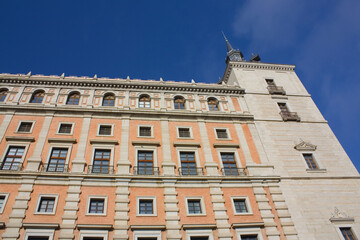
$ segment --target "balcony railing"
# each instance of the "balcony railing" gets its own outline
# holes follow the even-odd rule
[[[204,175],[204,171],[203,168],[183,168],[181,167],[177,170],[179,171],[179,175],[184,176],[202,176]]]
[[[56,172],[61,173],[68,172],[68,164],[59,165],[51,164],[43,164],[42,166],[41,164],[41,168],[40,171],[43,172]]]
[[[280,114],[282,117],[284,121],[300,121],[300,117],[298,116],[296,112],[289,112],[281,111]]]
[[[284,89],[282,88],[284,87],[276,86],[268,86],[267,88],[270,94],[274,94],[285,95],[286,93]]]
[[[6,163],[1,163],[1,165],[0,170],[3,171],[21,171],[23,167],[22,164],[22,163],[17,164],[13,165],[15,164],[10,165],[5,162]]]
[[[88,168],[88,173],[97,174],[113,174],[114,172],[114,168],[113,166],[97,165],[89,165]]]
[[[141,166],[134,166],[133,171],[135,172],[132,174],[137,175],[159,175],[159,168],[157,167]]]
[[[247,172],[245,168],[223,168],[221,169],[223,176],[247,176]]]

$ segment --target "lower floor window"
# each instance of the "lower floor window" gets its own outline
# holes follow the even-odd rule
[[[254,235],[241,235],[241,240],[258,240],[258,236],[256,234]]]
[[[25,236],[24,235],[24,240],[53,240],[54,230],[40,229],[26,229]]]
[[[210,238],[207,236],[192,236],[191,235],[190,240],[207,240]]]
[[[345,240],[356,240],[356,239],[350,227],[343,227],[341,228],[340,229],[340,230]]]
[[[29,236],[27,240],[49,240],[49,237],[45,236]]]

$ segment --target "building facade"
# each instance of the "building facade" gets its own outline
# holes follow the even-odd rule
[[[170,239],[204,240],[347,239],[360,239],[360,179],[358,173],[294,71],[294,65],[260,63],[258,56],[246,62],[240,51],[234,50],[227,41],[228,50],[225,73],[220,82],[214,84],[127,79],[76,77],[11,74],[0,74],[0,237],[5,240],[64,239],[97,240],[151,240]]]

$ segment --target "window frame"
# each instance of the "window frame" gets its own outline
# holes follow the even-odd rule
[[[157,240],[161,240],[161,230],[135,230],[133,233],[133,238],[134,240],[138,240],[140,238],[157,238]]]
[[[241,234],[242,235],[257,235],[258,240],[263,240],[263,238],[261,230],[259,227],[246,227],[242,228],[237,228],[236,231],[237,238],[238,240],[242,240]]]
[[[200,161],[199,153],[197,148],[193,147],[176,147],[177,156],[178,160],[178,166],[181,167],[181,157],[180,152],[194,152],[194,153],[196,168],[201,168]]]
[[[154,147],[148,146],[144,147],[140,146],[135,146],[135,164],[136,162],[135,166],[139,166],[138,156],[138,152],[141,151],[152,151],[153,153],[153,168],[157,168],[158,167],[157,156],[157,148],[155,145]]]
[[[103,96],[102,98],[101,105],[103,107],[115,107],[116,99],[116,95],[114,93],[110,92],[106,92]],[[105,97],[109,97],[107,96],[112,96],[113,98],[113,105],[104,105],[104,103]],[[107,101],[109,101],[108,99]]]
[[[80,230],[79,235],[79,240],[84,240],[84,238],[89,237],[102,237],[103,239],[104,240],[108,240],[108,231],[106,230]]]
[[[57,130],[56,134],[61,135],[73,135],[74,127],[75,123],[73,122],[60,122],[59,121]],[[71,127],[71,129],[70,133],[60,133],[60,129],[62,124],[67,124],[71,125],[69,124],[73,125]]]
[[[32,93],[30,98],[29,101],[30,104],[43,104],[44,101],[46,96],[46,92],[42,89],[38,89],[34,91],[32,92],[34,93]],[[41,101],[42,102],[32,102],[37,94],[43,94]]]
[[[180,95],[176,95],[175,97],[174,95],[173,102],[173,109],[176,110],[185,110],[187,109],[186,104],[187,100],[186,102],[186,98]],[[176,108],[176,103],[174,102],[178,99],[182,99],[183,101],[184,108]]]
[[[150,217],[157,216],[157,204],[156,197],[154,196],[137,196],[136,201],[136,216],[148,216]],[[142,200],[152,200],[152,207],[153,213],[151,214],[144,214],[140,213],[140,201]]]
[[[66,100],[65,105],[70,106],[80,106],[81,104],[81,93],[78,91],[71,91],[71,92],[67,94],[67,96]],[[79,98],[78,104],[69,104],[69,100],[71,96],[75,95],[75,94],[79,96],[78,100]]]
[[[15,134],[16,133],[27,134],[32,133],[34,126],[36,122],[37,121],[31,120],[23,120],[19,121]],[[20,132],[19,130],[22,123],[31,123],[32,125],[29,131],[27,132]]]
[[[88,216],[107,216],[107,210],[108,200],[108,196],[104,195],[88,195],[87,200],[86,208],[86,212],[85,215]],[[90,207],[91,199],[103,199],[104,201],[104,209],[103,213],[90,213]]]
[[[9,91],[11,91],[7,88],[1,88],[0,91],[0,93],[5,92],[7,93],[3,95],[0,95],[0,104],[3,103],[7,102],[7,98],[9,97]],[[4,100],[2,101],[1,102],[1,97],[4,96],[5,96]]]
[[[197,230],[193,229],[195,230],[190,229],[192,230],[185,230],[186,238],[186,240],[191,240],[191,237],[208,237],[208,240],[214,240],[213,233],[212,229],[205,229]]]
[[[25,158],[30,144],[29,142],[15,142],[9,141],[11,142],[7,142],[7,144],[5,150],[1,156],[0,167],[2,172],[3,171],[19,171],[22,169],[14,170],[7,170],[2,169],[4,162],[5,159],[10,148],[11,147],[24,147],[24,152],[18,165],[22,167]]]
[[[201,196],[189,196],[185,197],[186,214],[186,216],[206,216],[206,210],[203,197]],[[189,213],[189,209],[188,202],[190,200],[198,200],[200,201],[201,213]]]
[[[38,197],[34,213],[34,215],[55,215],[56,213],[57,206],[58,200],[59,195],[57,194],[39,194]],[[54,207],[52,212],[39,212],[38,210],[40,206],[41,200],[43,198],[54,198]]]
[[[50,143],[49,149],[46,160],[45,164],[49,165],[51,156],[52,156],[53,149],[58,148],[63,149],[67,148],[67,155],[65,161],[65,165],[68,165],[69,167],[69,163],[71,154],[72,146],[74,144],[65,144],[67,143],[60,144],[56,144],[52,143],[51,145]],[[46,172],[48,172],[47,170]],[[65,170],[64,171],[65,173]]]
[[[321,173],[326,172],[326,170],[323,166],[321,162],[316,155],[317,154],[313,151],[305,150],[298,150],[302,161],[305,168],[305,171],[309,173]],[[316,165],[317,165],[318,169],[313,169],[309,168],[306,161],[304,157],[304,154],[312,154],[313,160],[314,160]]]
[[[219,127],[215,127],[214,129],[216,140],[232,140],[229,129],[227,128]],[[227,138],[219,138],[217,132],[217,130],[225,130],[227,135]]]
[[[106,137],[110,136],[114,136],[114,124],[107,124],[99,123],[97,127],[97,132],[96,136],[102,137],[106,136]],[[100,134],[100,129],[102,126],[106,126],[106,127],[110,126],[111,127],[111,131],[109,135]]]
[[[152,125],[138,125],[137,128],[137,137],[140,138],[154,138],[154,126]],[[140,128],[143,127],[150,127],[151,135],[149,136],[141,136],[140,132]]]
[[[94,144],[92,149],[91,162],[90,166],[94,167],[94,163],[95,155],[96,150],[110,150],[109,168],[109,172],[107,173],[93,173],[95,174],[111,174],[110,169],[111,166],[114,167],[114,156],[115,150],[114,152],[115,146],[113,145],[102,145]],[[92,173],[94,172],[90,172]]]
[[[232,207],[234,215],[253,215],[253,213],[250,202],[248,196],[231,196]],[[236,209],[235,204],[235,200],[245,200],[245,204],[247,209],[247,212],[241,213],[242,212],[237,212]]]
[[[209,97],[206,99],[207,107],[208,111],[214,112],[218,112],[221,111],[220,106],[220,102],[217,98],[213,97]],[[218,110],[211,110],[210,107],[209,102],[213,100],[216,100],[217,104],[216,103],[217,109]],[[214,109],[213,107],[212,109]]]
[[[55,229],[52,230],[48,229],[26,229],[24,237],[24,240],[28,240],[30,236],[31,237],[35,237],[39,236],[44,237],[49,237],[49,240],[53,240]]]
[[[234,154],[234,158],[236,165],[236,166],[238,169],[242,169],[243,167],[240,160],[239,154],[237,149],[231,149],[227,148],[229,149],[221,148],[217,148],[218,157],[221,169],[225,168],[224,167],[222,159],[221,153],[232,153]],[[232,175],[227,175],[230,176]]]
[[[1,215],[4,211],[6,204],[8,200],[8,198],[10,194],[11,193],[0,193],[0,197],[3,196],[4,198],[3,206],[0,208],[0,213]]]
[[[193,134],[192,127],[188,126],[176,126],[177,134],[177,138],[180,139],[193,139]],[[189,129],[189,135],[191,136],[187,137],[181,137],[180,134],[180,130],[181,128],[188,129]]]
[[[336,230],[341,240],[348,240],[344,238],[342,232],[341,233],[341,228],[350,228],[352,233],[356,240],[360,239],[357,237],[360,236],[356,230],[356,228],[352,225],[354,224],[345,223],[341,223],[343,224],[336,224]]]
[[[138,108],[143,109],[151,109],[152,107],[152,99],[150,95],[146,94],[140,94],[138,98],[137,99],[138,105],[137,103]],[[144,106],[140,106],[142,101],[139,100],[144,97],[150,98],[149,99],[149,101],[143,101]],[[146,102],[150,103],[149,104],[149,107],[146,107]]]

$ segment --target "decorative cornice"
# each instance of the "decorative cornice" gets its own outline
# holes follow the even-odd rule
[[[160,146],[160,142],[158,141],[138,141],[134,140],[133,142],[132,140],[132,145],[147,145],[156,146]]]
[[[33,142],[35,140],[34,137],[30,137],[14,136],[6,136],[5,139],[6,137],[6,141],[13,141],[28,142]]]
[[[310,143],[311,142],[306,142],[302,140],[300,140],[300,143],[296,144],[294,148],[299,151],[315,151],[317,147],[317,146]]]
[[[331,214],[331,218],[329,220],[332,222],[353,222],[354,220],[354,218],[349,217],[346,213],[342,212],[336,207],[335,206],[333,214],[332,212]]]
[[[182,229],[186,230],[187,229],[214,229],[216,228],[216,224],[183,224],[182,227]]]
[[[180,146],[189,147],[199,147],[202,145],[198,142],[175,142],[173,143],[174,147],[182,147]]]
[[[247,223],[234,223],[232,224],[232,228],[239,228],[254,227],[264,227],[264,222],[251,222]]]
[[[59,224],[57,223],[24,223],[22,224],[25,229],[28,228],[45,229],[59,229]]]
[[[110,230],[114,227],[110,224],[77,224],[77,228],[80,229],[89,229],[106,230]]]
[[[118,140],[112,139],[90,139],[90,144],[112,144],[116,145],[118,144]]]
[[[76,143],[77,141],[76,139],[72,138],[48,138],[48,142],[51,143]]]
[[[165,230],[166,228],[166,226],[164,225],[130,225],[130,229],[133,230]]]
[[[235,143],[215,143],[213,144],[214,148],[240,148],[240,145]]]

